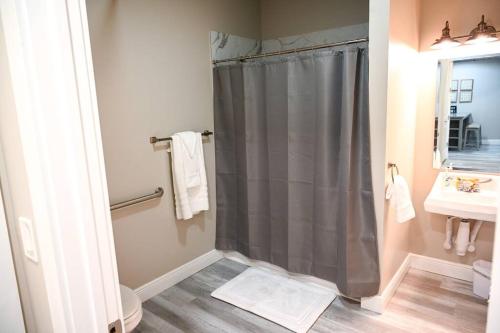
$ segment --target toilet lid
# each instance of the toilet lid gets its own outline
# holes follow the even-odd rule
[[[123,313],[124,320],[126,320],[132,316],[140,310],[142,306],[139,298],[134,291],[127,287],[120,284],[120,290],[122,303]]]

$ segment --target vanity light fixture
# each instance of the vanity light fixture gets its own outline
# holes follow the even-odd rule
[[[464,44],[479,44],[481,43],[497,41],[498,39],[497,35],[500,31],[497,31],[495,27],[488,25],[485,21],[484,15],[482,15],[481,22],[471,31],[469,35],[460,36],[452,37],[450,34],[449,22],[447,20],[441,36],[441,37],[434,42],[431,47],[433,49],[441,49],[459,46],[461,45],[461,42],[457,40],[467,38]]]
[[[450,22],[446,21],[445,26],[442,30],[442,34],[441,37],[434,42],[431,47],[433,49],[441,49],[455,47],[461,45],[461,43],[455,39],[451,37],[450,32],[449,23]]]
[[[481,21],[475,29],[470,32],[470,36],[465,43],[468,44],[477,44],[485,42],[492,42],[498,40],[496,33],[497,32],[495,27],[487,25],[484,19],[484,15],[482,15]]]

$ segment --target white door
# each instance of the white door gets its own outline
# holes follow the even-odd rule
[[[116,322],[116,332],[122,331],[122,311],[102,148],[85,3],[85,0],[0,0],[0,17],[4,32],[18,127],[30,201],[32,208],[34,242],[38,251],[35,265],[41,268],[41,282],[45,288],[48,307],[46,316],[54,332],[108,332],[110,324]]]
[[[2,295],[0,298],[0,329],[5,332],[18,333],[25,332],[23,317],[16,278],[8,233],[5,211],[4,210],[2,194],[0,190],[0,282],[0,295]]]

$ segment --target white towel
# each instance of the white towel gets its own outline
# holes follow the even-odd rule
[[[183,132],[177,133],[172,136],[171,150],[172,154],[172,167],[174,190],[176,213],[177,219],[182,220],[186,220],[191,218],[196,214],[209,209],[208,192],[201,134],[193,132]]]
[[[395,175],[394,178],[394,182],[389,184],[386,193],[386,199],[391,199],[391,204],[395,208],[396,216],[396,221],[399,223],[403,223],[412,219],[415,217],[415,211],[412,203],[411,196],[408,185],[405,179],[399,175]]]

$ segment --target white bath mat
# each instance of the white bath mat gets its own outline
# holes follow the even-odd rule
[[[258,315],[298,333],[306,332],[329,305],[336,297],[335,292],[322,286],[312,283],[296,281],[283,274],[262,268],[251,267],[214,291],[211,296]]]

